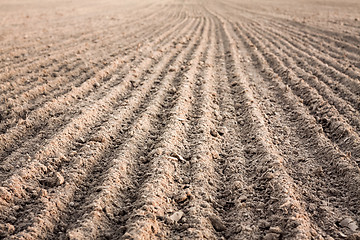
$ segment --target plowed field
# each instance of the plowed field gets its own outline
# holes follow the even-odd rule
[[[330,1],[287,1],[185,0],[109,1],[0,0],[0,239],[296,239],[360,239],[360,4],[358,0]]]

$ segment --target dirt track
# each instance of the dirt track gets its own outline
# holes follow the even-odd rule
[[[158,0],[140,1],[52,1],[0,1],[0,239],[293,239],[360,239],[360,4],[355,0],[337,2],[301,0],[296,3],[280,0],[263,2],[259,0],[239,3],[234,0],[218,1]]]

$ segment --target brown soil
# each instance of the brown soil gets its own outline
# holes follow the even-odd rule
[[[284,1],[186,0],[110,1],[0,0],[0,239],[293,239],[360,239],[360,3],[356,0],[332,1]]]

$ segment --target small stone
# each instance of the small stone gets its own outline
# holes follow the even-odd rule
[[[65,156],[63,155],[59,157],[60,161],[69,162],[70,160]]]
[[[63,176],[59,173],[57,173],[59,172],[55,173],[56,185],[62,185],[64,182],[65,181]]]
[[[241,195],[238,199],[238,201],[242,202],[246,202],[247,198],[247,196],[245,195]]]
[[[10,223],[16,223],[17,219],[15,216],[11,215],[7,217],[7,218]]]
[[[282,232],[281,228],[277,226],[275,227],[270,227],[269,231],[273,233],[276,233],[281,234]]]
[[[169,154],[171,155],[169,156],[174,157],[179,160],[183,162],[186,162],[186,160],[180,155],[176,153]]]
[[[78,154],[77,153],[76,151],[71,151],[69,154],[70,157],[72,157]]]
[[[268,172],[264,175],[264,179],[266,179],[270,180],[276,177],[275,176],[272,172]]]
[[[41,189],[39,192],[39,197],[47,197],[48,195],[48,193],[46,189]]]
[[[218,136],[218,132],[216,130],[212,129],[211,128],[210,133],[213,137],[217,137]]]
[[[209,206],[209,204],[207,203],[202,203],[201,202],[200,207],[204,208],[208,208]]]
[[[357,222],[351,222],[348,226],[348,228],[354,232],[357,231],[358,227],[356,223]]]
[[[242,225],[241,227],[241,231],[244,232],[248,232],[249,233],[253,232],[253,230],[251,226],[247,225]]]
[[[210,216],[209,219],[215,230],[219,232],[227,230],[226,229],[226,228],[222,221],[216,216]]]
[[[93,137],[92,137],[91,141],[103,143],[106,142],[107,139],[103,136],[95,136]]]
[[[244,188],[243,187],[243,183],[240,181],[234,181],[232,187],[233,185],[233,189],[236,190]]]
[[[268,221],[264,220],[259,220],[259,228],[266,229],[270,227],[270,223]]]
[[[190,189],[188,187],[186,190],[185,188],[185,192],[187,196],[187,197],[192,198],[193,198],[193,196]]]
[[[198,212],[198,208],[194,207],[192,207],[188,209],[188,214],[191,216],[193,216],[197,214]]]
[[[346,218],[344,218],[340,223],[340,224],[342,227],[346,227],[355,232],[358,228],[357,224],[352,218],[348,217]]]
[[[175,201],[179,203],[185,202],[187,200],[188,196],[186,192],[184,192],[180,194],[175,197]]]
[[[184,213],[184,212],[180,210],[181,211],[178,211],[171,215],[170,218],[173,222],[177,222],[183,217]]]
[[[184,192],[180,194],[175,197],[175,201],[179,203],[185,202],[187,198],[186,192],[185,194]]]
[[[222,129],[221,127],[218,131],[219,135],[222,136],[227,132],[227,130],[224,126]]]
[[[175,87],[174,87],[170,89],[169,92],[171,94],[175,94],[177,90],[176,89]]]

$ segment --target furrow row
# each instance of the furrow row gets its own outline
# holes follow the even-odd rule
[[[111,110],[111,106],[115,103],[128,91],[137,86],[143,86],[148,81],[140,82],[136,81],[132,83],[133,75],[129,73],[119,85],[113,87],[110,92],[95,103],[90,106],[87,106],[85,111],[83,111],[81,115],[74,119],[63,129],[51,139],[48,142],[45,146],[34,155],[33,159],[27,168],[21,170],[25,175],[30,174],[27,178],[28,180],[36,175],[41,173],[41,168],[37,168],[37,170],[29,173],[27,169],[28,169],[38,165],[42,165],[41,162],[53,158],[54,161],[63,161],[63,157],[71,143],[82,135],[84,131],[91,128],[100,116]],[[140,75],[152,72],[150,71],[146,71],[151,65],[153,61],[151,58],[145,58],[143,62],[138,65],[134,70]],[[13,190],[17,187],[13,183],[16,179],[21,178],[19,174],[11,174],[14,176],[2,183],[11,188],[15,188]],[[15,191],[13,197],[17,196],[21,197],[22,194],[16,194]],[[171,41],[167,46],[173,45]],[[18,191],[23,192],[22,187]],[[158,54],[158,58],[162,55]],[[46,164],[50,164],[50,162],[46,162]],[[173,48],[176,50],[179,48]],[[5,194],[3,197],[6,198]]]
[[[356,162],[352,159],[350,155],[346,155],[341,151],[328,139],[324,133],[322,125],[318,124],[314,116],[310,115],[309,110],[302,102],[301,96],[294,96],[291,90],[282,82],[277,74],[272,69],[266,59],[255,49],[262,49],[255,43],[246,38],[246,33],[240,35],[247,47],[252,49],[252,55],[259,66],[259,70],[267,81],[271,82],[271,86],[265,86],[270,91],[274,91],[278,99],[282,99],[282,101],[277,100],[288,118],[289,126],[296,129],[295,135],[301,143],[297,145],[307,147],[306,151],[314,156],[302,160],[299,155],[299,150],[296,150],[295,155],[299,160],[299,162],[291,160],[289,152],[286,153],[288,157],[287,166],[289,170],[294,169],[306,169],[310,170],[308,166],[319,166],[312,170],[313,174],[312,178],[306,177],[307,172],[299,176],[298,172],[293,172],[292,176],[296,177],[297,181],[301,181],[301,186],[308,187],[309,192],[304,192],[302,198],[308,202],[302,204],[308,208],[313,221],[321,221],[317,224],[331,236],[335,236],[339,237],[339,229],[334,223],[327,225],[326,221],[333,219],[338,205],[343,205],[342,212],[337,213],[337,219],[341,219],[345,210],[350,215],[357,214],[356,206],[359,206],[358,197],[359,193],[353,182],[359,182],[360,176],[359,169]],[[327,217],[321,217],[314,209],[315,205],[309,205],[309,198],[317,201],[318,206],[324,210],[324,214],[328,214]],[[341,200],[332,196],[339,191],[343,191],[348,188],[346,200]],[[323,187],[327,186],[327,190],[313,193],[319,181]],[[331,201],[331,205],[324,206],[324,198]],[[321,178],[329,178],[329,183],[319,179],[319,173]],[[299,122],[307,123],[299,126]],[[326,194],[331,195],[326,198]],[[255,45],[257,48],[251,47]],[[282,75],[281,79],[285,79]],[[292,168],[289,166],[291,162]],[[319,198],[323,200],[319,202]],[[306,167],[303,167],[304,163]]]
[[[82,69],[82,66],[75,65],[73,69],[66,69],[68,77],[55,77],[54,80],[50,80],[30,90],[24,90],[24,93],[14,99],[7,99],[6,106],[3,107],[7,109],[8,114],[2,115],[3,121],[0,127],[4,131],[15,125],[20,118],[25,119],[28,114],[45,104],[48,100],[56,98],[70,91],[74,86],[76,87],[80,85],[94,74],[95,74],[96,68],[91,71],[86,71],[88,67]],[[177,28],[181,27],[185,20],[178,23],[174,21],[178,25],[174,26],[171,24],[166,26],[158,31],[153,31],[154,35],[152,37],[156,36],[170,27],[173,27],[175,31]],[[129,52],[124,61],[134,60],[139,51],[132,50],[134,51]],[[153,45],[160,44],[163,39],[166,39],[167,35],[161,35],[164,36],[151,43]],[[147,45],[141,54],[142,55],[146,55],[152,47]],[[10,95],[15,95],[18,93],[9,93]],[[22,87],[16,87],[17,91]],[[150,38],[148,42],[152,42]],[[80,76],[76,74],[78,72]],[[85,77],[79,77],[83,75]],[[98,61],[100,61],[99,57]]]
[[[273,45],[273,52],[281,58],[285,52],[286,56],[283,60],[286,67],[293,70],[297,75],[297,76],[302,78],[321,95],[342,114],[348,119],[351,125],[358,131],[360,130],[360,115],[357,110],[359,105],[359,98],[354,96],[353,97],[352,102],[348,102],[343,99],[333,92],[332,87],[336,89],[340,89],[345,92],[339,96],[352,96],[345,89],[338,85],[334,86],[334,82],[330,87],[325,83],[331,83],[332,80],[327,77],[322,75],[320,71],[316,70],[315,68],[308,64],[302,62],[302,58],[297,57],[292,54],[295,50],[291,51],[284,48],[285,44],[279,45],[283,42],[278,43],[273,41],[271,37],[268,37],[265,41]],[[262,36],[258,31],[253,35],[257,35],[258,40],[260,36],[264,38],[264,33]],[[250,30],[248,27],[242,27],[245,29]],[[323,80],[323,82],[319,80]]]
[[[315,37],[312,37],[307,34],[301,32],[296,29],[290,29],[286,24],[286,28],[284,24],[278,23],[274,26],[279,26],[279,30],[286,32],[295,40],[296,39],[303,42],[308,46],[312,46],[311,49],[317,52],[326,54],[322,54],[322,58],[328,62],[330,62],[339,70],[344,68],[335,63],[339,62],[347,67],[344,72],[348,72],[353,75],[356,74],[358,77],[358,72],[354,72],[350,64],[354,64],[359,70],[360,68],[359,56],[351,52],[347,53],[335,47],[328,42],[322,41]]]
[[[345,214],[353,217],[356,212],[356,207],[359,203],[357,199],[358,192],[352,183],[359,180],[359,172],[356,165],[350,164],[343,153],[337,149],[329,139],[323,134],[320,126],[297,97],[293,96],[291,92],[286,90],[286,86],[280,81],[274,81],[275,73],[271,74],[271,70],[261,64],[259,68],[265,78],[255,82],[258,90],[267,92],[268,96],[262,99],[265,104],[271,98],[265,113],[266,118],[273,126],[273,135],[278,135],[272,139],[285,156],[285,162],[287,170],[292,177],[302,186],[301,193],[302,205],[305,206],[312,221],[313,226],[317,226],[316,233],[325,237],[332,236],[338,238],[344,229],[340,229],[338,225],[334,224],[337,221],[341,221]],[[335,197],[339,192],[346,192],[346,197],[343,198]],[[281,114],[281,122],[279,122],[279,114]],[[299,126],[299,122],[306,123]],[[349,174],[343,176],[347,170]],[[320,212],[313,209],[322,209]],[[337,209],[341,206],[341,212]],[[262,59],[257,62],[263,63]],[[277,109],[273,106],[275,102]],[[303,153],[307,153],[305,157]]]
[[[139,29],[138,32],[129,31],[128,36],[123,36],[123,34],[114,35],[114,31],[111,31],[102,38],[101,41],[90,42],[91,45],[85,41],[82,46],[76,45],[72,47],[67,47],[65,52],[62,48],[57,54],[51,51],[51,55],[45,58],[41,57],[39,62],[31,63],[24,62],[21,66],[14,66],[14,71],[6,73],[4,81],[1,87],[3,93],[9,93],[11,89],[18,90],[18,86],[23,86],[25,83],[25,89],[28,89],[30,83],[36,80],[37,74],[43,77],[48,75],[59,74],[61,70],[68,67],[68,63],[76,61],[82,62],[84,65],[84,60],[82,59],[83,53],[87,59],[96,54],[98,55],[104,51],[105,49],[107,57],[111,56],[115,56],[122,52],[126,51],[126,49],[131,49],[131,46],[135,47],[140,44],[139,37],[148,36],[148,32],[143,30],[149,30],[149,27],[156,29],[155,26],[150,25]],[[168,17],[176,21],[170,13],[159,15],[165,17]],[[91,59],[92,62],[97,64],[96,59]],[[101,62],[107,62],[104,58]],[[43,71],[39,71],[39,69],[44,69]],[[22,75],[28,76],[26,78]],[[116,31],[122,30],[120,29]]]
[[[119,223],[123,213],[128,206],[125,203],[128,196],[128,189],[132,187],[135,183],[131,176],[140,171],[140,165],[145,164],[151,161],[147,155],[152,150],[151,147],[154,143],[154,139],[149,141],[150,134],[155,134],[164,126],[160,121],[165,121],[165,117],[171,109],[173,97],[177,90],[174,91],[176,78],[180,77],[174,72],[167,73],[163,72],[164,76],[161,80],[161,85],[154,98],[148,103],[146,108],[139,118],[136,119],[129,128],[129,135],[117,150],[105,171],[101,171],[99,175],[103,177],[101,182],[95,182],[93,187],[100,189],[96,193],[79,195],[88,197],[84,198],[87,203],[81,213],[80,220],[69,227],[68,235],[71,238],[77,238],[92,239],[102,235],[114,234],[119,235],[123,234],[124,228],[120,229],[110,227]],[[186,50],[177,56],[171,67],[180,68],[186,58],[185,57],[193,51],[197,37],[200,32],[200,27]],[[91,189],[90,185],[87,189]],[[151,138],[156,138],[156,135]]]
[[[24,45],[24,40],[21,40],[22,44],[16,45],[17,50],[12,47],[8,50],[3,48],[2,54],[7,54],[11,57],[16,57],[12,63],[22,63],[25,59],[21,58],[21,55],[26,55],[26,60],[28,60],[28,56],[34,53],[43,55],[50,52],[53,54],[56,52],[60,52],[75,44],[73,42],[79,43],[97,41],[95,37],[104,35],[119,29],[120,24],[124,30],[130,28],[130,26],[141,23],[144,20],[149,20],[164,12],[168,12],[169,6],[164,7],[156,10],[159,10],[148,13],[137,12],[132,16],[137,16],[142,15],[141,21],[139,18],[132,18],[124,17],[115,21],[106,28],[103,28],[104,23],[109,24],[103,21],[103,16],[100,16],[96,23],[92,22],[90,26],[79,26],[78,29],[83,29],[87,31],[81,31],[74,33],[71,29],[67,28],[67,24],[61,23],[57,25],[52,22],[52,27],[62,34],[62,36],[71,36],[62,39],[56,38],[51,34],[47,34],[41,37],[42,46],[38,44],[38,41],[34,41],[34,37],[31,35],[38,35],[38,31],[31,33],[27,33],[27,38],[30,43]],[[85,16],[81,16],[81,18],[78,22],[83,25],[88,24],[90,23],[84,20]],[[141,28],[136,28],[135,31],[140,33]],[[2,43],[5,45],[10,45],[7,43]],[[6,61],[6,56],[2,58]],[[86,16],[90,17],[94,18],[94,16]],[[71,19],[67,19],[67,21],[71,21]],[[0,66],[3,68],[7,66]],[[69,30],[69,33],[65,32]],[[15,64],[11,64],[12,67]],[[87,29],[91,28],[91,30]]]
[[[194,88],[196,75],[200,69],[199,63],[202,55],[207,48],[208,38],[208,31],[213,28],[209,19],[205,18],[205,27],[200,38],[201,40],[198,47],[193,54],[190,61],[188,62],[189,66],[186,74],[178,79],[180,86],[177,94],[177,98],[165,127],[161,131],[156,141],[154,148],[149,155],[151,158],[148,168],[151,172],[147,171],[148,176],[142,180],[131,204],[134,206],[129,212],[128,218],[125,224],[125,233],[122,239],[131,239],[135,238],[148,239],[152,239],[156,237],[165,238],[169,235],[170,230],[168,225],[163,219],[173,207],[171,198],[175,193],[176,188],[174,180],[176,172],[176,157],[184,149],[185,128],[193,97],[192,94]]]
[[[28,114],[25,120],[19,119],[17,125],[7,130],[6,133],[1,135],[3,139],[2,153],[13,147],[16,142],[23,136],[29,134],[33,129],[37,129],[43,125],[45,119],[45,123],[48,116],[58,115],[66,109],[68,110],[68,106],[78,101],[78,99],[82,99],[86,97],[100,86],[103,90],[108,85],[107,81],[113,72],[122,67],[127,71],[126,69],[130,69],[131,64],[133,64],[132,59],[135,55],[127,55],[113,62],[107,67],[99,72],[93,77],[87,80],[77,87],[74,87],[63,95],[59,96],[50,102],[46,102],[44,105]],[[145,58],[152,58],[151,54],[161,54],[161,52],[153,52],[152,50],[148,51],[148,49],[157,44],[162,39],[168,36],[169,32],[165,31],[159,36],[156,37],[152,43],[143,46]],[[132,70],[129,74],[133,74],[136,78],[136,71]],[[114,80],[118,80],[115,77]]]
[[[284,165],[284,159],[280,154],[278,149],[271,141],[270,132],[265,119],[259,108],[259,103],[250,85],[249,77],[242,67],[241,61],[238,57],[238,51],[236,41],[237,37],[228,22],[218,15],[219,20],[223,23],[223,33],[224,45],[226,53],[226,63],[230,69],[228,70],[231,87],[234,92],[233,98],[236,100],[235,109],[237,116],[237,121],[241,128],[241,141],[244,146],[245,166],[247,172],[245,181],[249,181],[254,184],[248,184],[247,192],[253,192],[253,198],[257,196],[259,200],[257,208],[252,210],[252,215],[257,211],[267,211],[267,219],[274,228],[280,229],[278,233],[271,232],[267,233],[267,237],[272,236],[279,237],[280,233],[287,239],[309,239],[312,233],[313,228],[308,215],[299,200],[299,194],[296,183],[289,175]],[[253,229],[244,227],[251,232]]]
[[[305,81],[297,76],[293,71],[285,66],[284,62],[269,49],[253,35],[249,35],[249,33],[245,33],[257,48],[262,51],[264,58],[275,72],[280,76],[294,93],[296,95],[302,99],[303,103],[307,106],[309,110],[315,117],[318,123],[322,125],[326,134],[345,152],[349,152],[353,159],[355,160],[359,159],[360,150],[359,147],[360,140],[358,134],[346,121],[336,109],[323,99],[323,97]]]
[[[288,47],[293,49],[303,60],[305,60],[310,63],[315,70],[315,66],[316,67],[329,77],[334,78],[349,88],[350,90],[355,92],[355,94],[359,95],[359,85],[358,81],[360,78],[360,74],[353,71],[349,68],[349,64],[343,65],[339,64],[337,60],[329,59],[327,54],[318,54],[316,49],[312,49],[308,46],[304,46],[304,44],[299,43],[297,39],[290,39],[283,33],[279,33],[278,31],[271,29],[272,35],[277,38]]]

